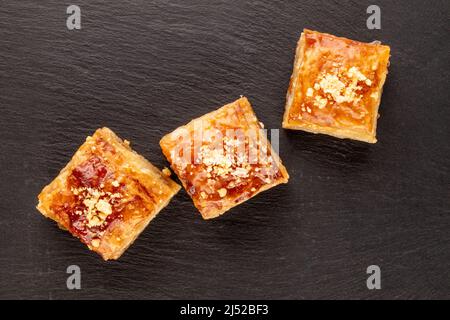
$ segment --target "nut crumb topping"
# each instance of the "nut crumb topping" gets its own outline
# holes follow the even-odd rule
[[[166,167],[162,169],[162,172],[165,176],[170,177],[171,175],[171,173],[170,169],[169,169]]]
[[[372,85],[372,81],[361,72],[358,67],[353,66],[347,70],[340,68],[334,69],[330,72],[321,73],[318,77],[314,85],[306,90],[306,96],[312,98],[313,98],[312,104],[320,109],[324,108],[335,103],[339,104],[346,103],[357,106],[363,97],[361,92],[363,84],[369,87]],[[301,110],[310,113],[313,111],[310,108],[306,107],[306,111],[302,104]]]
[[[85,207],[83,210],[77,210],[76,213],[78,215],[84,215],[87,221],[86,224],[88,228],[97,227],[104,225],[108,216],[112,214],[113,211],[112,206],[116,200],[122,197],[120,193],[116,193],[106,192],[100,189],[93,188],[89,187],[81,187],[77,188],[72,188],[71,190],[74,195],[79,197],[84,200],[82,202]]]
[[[218,193],[221,198],[225,197],[227,193],[227,189],[223,188],[222,188],[218,190]]]
[[[119,187],[120,183],[116,180],[113,180],[115,181],[111,181],[113,182],[111,183],[113,187]]]
[[[229,175],[236,177],[248,177],[251,167],[245,156],[235,151],[244,146],[245,142],[227,137],[224,137],[224,148],[212,148],[208,145],[204,145],[200,147],[199,157],[206,168],[208,178],[218,178],[222,176]]]
[[[256,133],[240,131],[236,132],[234,128],[227,128],[217,134],[203,133],[202,145],[191,147],[194,153],[184,158],[186,152],[181,153],[176,149],[171,150],[172,164],[175,171],[182,177],[187,180],[187,190],[189,195],[203,201],[214,201],[237,198],[246,190],[252,193],[251,189],[258,190],[262,185],[273,183],[280,173],[275,165],[275,160],[272,156],[270,146],[263,133],[256,131]]]
[[[91,241],[91,246],[95,248],[98,248],[100,244],[100,240],[96,238]]]

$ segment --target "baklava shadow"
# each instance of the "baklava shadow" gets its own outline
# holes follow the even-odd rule
[[[321,134],[315,134],[307,132],[299,131],[286,130],[284,135],[288,143],[289,147],[288,158],[298,158],[305,159],[319,166],[324,166],[328,167],[332,165],[336,167],[356,169],[365,167],[371,162],[373,151],[379,146],[372,144],[368,144],[363,142],[346,139],[339,139],[334,137]]]

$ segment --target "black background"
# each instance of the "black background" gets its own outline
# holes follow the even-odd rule
[[[0,298],[119,298],[235,299],[390,298],[450,298],[450,205],[449,163],[450,113],[448,108],[449,32],[449,1],[202,1],[0,1],[0,200]],[[160,137],[179,126],[244,94],[249,98],[260,120],[269,128],[280,128],[296,43],[304,27],[364,41],[380,40],[392,47],[391,67],[383,95],[376,146],[297,131],[280,130],[280,154],[291,176],[290,183],[265,192],[214,221],[203,221],[183,189],[119,260],[106,263],[49,220],[42,217],[35,208],[39,191],[56,176],[85,138],[100,126],[108,126],[123,138],[131,140],[134,148],[160,168],[167,165],[158,145]],[[82,7],[82,31],[69,31],[66,27],[66,7],[72,3]],[[74,263],[82,267],[82,291],[66,290],[66,267]],[[382,290],[371,291],[366,288],[366,267],[379,264],[382,272]],[[382,30],[368,30],[366,7],[377,3],[382,9]]]

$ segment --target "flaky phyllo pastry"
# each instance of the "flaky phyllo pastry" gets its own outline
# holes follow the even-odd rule
[[[382,89],[386,78],[390,54],[390,47],[376,43],[364,43],[338,37],[332,35],[308,30],[304,30],[298,42],[294,64],[294,68],[287,95],[287,99],[283,123],[283,128],[294,129],[326,134],[341,138],[348,138],[373,143],[377,142],[376,135],[378,112],[381,99]]]
[[[129,142],[123,141],[107,128],[103,128],[96,131],[92,137],[88,137],[85,143],[81,146],[67,165],[51,183],[43,189],[39,196],[39,203],[37,207],[43,215],[56,221],[60,227],[67,230],[73,235],[78,238],[92,250],[100,254],[105,260],[112,259],[118,259],[150,222],[181,188],[167,176],[171,175],[168,169],[160,171],[149,162],[130,148]]]
[[[269,143],[261,124],[257,119],[247,98],[242,98],[194,120],[163,137],[160,142],[162,150],[197,208],[205,219],[214,218],[263,191],[282,183],[287,183],[289,176],[281,161]]]

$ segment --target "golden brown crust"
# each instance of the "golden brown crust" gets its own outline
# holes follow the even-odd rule
[[[166,206],[170,200],[179,190],[180,186],[174,182],[144,158],[133,151],[130,147],[128,142],[124,142],[106,127],[96,131],[92,137],[88,137],[85,143],[80,147],[71,160],[53,181],[42,190],[38,197],[39,201],[37,208],[43,215],[56,221],[60,227],[67,230],[82,241],[92,250],[100,254],[105,260],[112,259],[118,259],[162,208]]]
[[[188,123],[163,137],[160,142],[161,148],[184,187],[193,200],[194,204],[206,220],[216,217],[261,192],[281,183],[287,183],[289,176],[281,161],[266,138],[248,100],[244,97],[233,102]]]
[[[283,128],[303,130],[314,133],[323,133],[342,138],[348,138],[372,143],[376,143],[376,128],[379,106],[381,99],[382,89],[385,82],[390,53],[390,47],[376,43],[364,43],[305,29],[301,36],[297,46],[293,72],[287,94],[286,108],[283,120]]]

